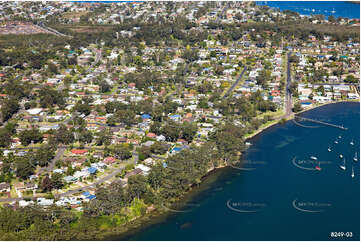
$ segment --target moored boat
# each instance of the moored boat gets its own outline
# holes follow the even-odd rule
[[[340,164],[340,168],[343,170],[346,170],[346,164],[345,166],[346,162],[344,158],[343,160],[343,164],[341,166]]]

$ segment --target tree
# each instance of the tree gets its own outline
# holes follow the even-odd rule
[[[63,187],[64,185],[62,177],[63,176],[59,173],[54,173],[51,178],[51,180],[52,188],[59,189]]]
[[[196,124],[194,123],[184,122],[182,126],[182,138],[183,138],[189,142],[191,142],[196,134],[198,129]]]
[[[96,145],[100,146],[103,145],[107,146],[110,145],[111,139],[111,138],[109,130],[105,130],[105,132],[101,132],[97,133]]]
[[[128,144],[117,144],[119,145],[115,145],[112,149],[112,151],[116,157],[122,160],[124,160],[128,159],[132,157],[132,147]]]
[[[119,121],[120,122],[126,124],[124,125],[131,126],[133,124],[137,122],[137,120],[135,118],[136,115],[134,111],[130,110],[119,110],[114,114],[115,116]]]
[[[166,153],[168,149],[168,145],[160,143],[161,142],[156,142],[150,146],[151,152],[157,154],[164,154]]]
[[[53,147],[51,147],[48,145],[44,145],[40,147],[41,148],[37,150],[34,155],[35,159],[36,160],[38,165],[42,167],[47,166],[49,162],[53,159],[55,155],[55,151]]]
[[[93,136],[91,131],[86,131],[86,130],[82,132],[81,132],[79,136],[79,141],[87,144],[91,143],[93,139]]]
[[[298,102],[296,103],[295,103],[293,108],[292,111],[296,113],[302,111],[303,109],[300,103]]]
[[[43,180],[41,184],[41,189],[45,192],[51,191],[53,189],[51,180],[50,179],[48,175],[46,175]]]
[[[346,83],[358,83],[359,81],[360,80],[356,78],[352,75],[347,75],[344,81]]]
[[[150,127],[149,131],[158,135],[161,133],[161,129],[162,125],[161,127],[161,122],[155,121],[150,125]]]
[[[64,98],[61,92],[59,92],[47,86],[46,86],[39,90],[39,98],[41,107],[45,108],[46,107],[51,107],[55,105],[61,106],[65,104]]]
[[[8,147],[11,143],[12,139],[11,138],[12,134],[5,128],[0,128],[0,147],[4,147],[2,148]]]
[[[56,65],[50,62],[48,64],[48,69],[51,73],[56,74],[58,74],[58,69]]]
[[[32,142],[36,143],[41,142],[42,142],[43,138],[42,134],[40,133],[39,129],[33,128],[30,130],[25,130],[19,133],[19,137],[22,144],[22,145],[27,146]]]
[[[1,111],[2,119],[4,122],[10,119],[14,113],[15,114],[18,111],[20,107],[17,100],[14,98],[8,98],[10,99],[5,99],[2,103],[1,107]]]
[[[55,134],[55,138],[58,143],[69,144],[74,142],[74,137],[73,132],[67,129],[65,125],[61,124],[59,128]]]
[[[100,88],[100,92],[105,93],[105,92],[109,92],[111,90],[111,86],[105,81],[103,81],[99,83]]]
[[[181,129],[180,128],[178,124],[173,121],[170,121],[162,128],[161,133],[165,136],[167,141],[173,142],[177,140],[179,138]]]
[[[142,175],[133,175],[135,176],[130,176],[128,179],[128,189],[127,189],[130,200],[131,202],[134,198],[138,198],[141,199],[147,191],[148,190],[147,186],[147,182],[146,178]]]
[[[15,162],[16,172],[16,176],[21,178],[23,179],[27,179],[30,175],[34,174],[35,169],[35,165],[31,162],[34,162],[27,156],[23,156],[25,157],[18,157]]]
[[[91,111],[91,107],[88,105],[90,104],[78,102],[74,107],[74,110],[85,115],[85,116],[89,115]]]
[[[148,176],[147,175],[147,180],[148,182],[152,188],[158,190],[162,184],[166,176],[165,174],[166,174],[165,168],[160,164],[155,164],[157,165],[153,166]]]

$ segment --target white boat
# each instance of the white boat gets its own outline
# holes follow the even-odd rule
[[[355,155],[353,159],[356,163],[358,161],[357,156],[357,152],[355,152]]]
[[[338,143],[337,139],[336,141],[334,141],[335,144],[339,144]]]
[[[310,159],[315,160],[317,160],[317,157],[313,156],[311,156]]]
[[[354,145],[354,141],[352,140],[350,143],[350,145]]]
[[[333,7],[333,11],[332,9],[331,13],[335,13],[336,12]]]
[[[340,139],[343,137],[339,136],[337,137]]]
[[[351,177],[354,178],[355,174],[354,173],[354,169],[352,165],[352,170]]]
[[[343,156],[341,153],[339,156],[342,160]]]
[[[346,164],[345,160],[344,158],[343,163],[344,164],[340,165],[340,167],[342,170],[346,170],[345,162]]]
[[[328,150],[328,152],[331,152],[331,149],[329,145]]]

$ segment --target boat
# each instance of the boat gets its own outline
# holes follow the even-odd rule
[[[343,137],[339,136],[337,137],[340,139]]]
[[[350,143],[350,145],[354,145],[354,141],[352,140]]]
[[[357,152],[355,152],[355,155],[353,159],[356,163],[358,161],[357,156]]]
[[[331,13],[336,13],[336,12],[333,7],[333,11],[332,9]]]
[[[335,144],[339,144],[338,143],[337,139],[336,141],[334,141]]]
[[[317,157],[313,156],[311,156],[310,159],[315,160],[317,160]]]
[[[354,173],[354,169],[352,165],[352,170],[351,177],[354,178],[355,174]]]
[[[331,149],[329,145],[328,150],[328,152],[331,152]]]
[[[343,159],[343,163],[344,164],[340,165],[340,167],[342,170],[346,170],[345,162],[346,164],[345,159]]]
[[[341,153],[339,156],[342,160],[343,156]]]
[[[316,165],[315,169],[319,171],[321,171],[320,163],[320,161],[318,165]]]

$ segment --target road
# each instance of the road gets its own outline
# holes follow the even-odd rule
[[[246,66],[245,66],[242,72],[236,81],[230,88],[223,97],[224,98],[228,97],[229,95],[233,90],[239,83],[241,80],[243,75],[247,68]]]
[[[102,56],[102,52],[100,48],[99,50],[96,50],[96,56],[95,60],[90,66],[87,71],[88,72],[89,72],[91,68],[97,64],[100,60]]]
[[[287,55],[287,74],[286,85],[285,102],[285,114],[283,118],[286,118],[292,115],[292,96],[290,88],[291,82],[291,72],[290,67],[291,69],[290,60],[291,52],[288,52]]]
[[[50,163],[47,167],[43,167],[39,169],[39,171],[35,174],[38,175],[45,171],[49,172],[53,171],[54,168],[56,163],[63,155],[66,149],[66,147],[59,147],[59,148],[56,153],[54,157]]]
[[[71,37],[73,36],[66,35],[61,33],[56,30],[49,27],[45,26],[43,22],[40,22],[37,26],[44,30],[49,32],[58,36],[67,37],[73,38]]]
[[[121,167],[116,169],[116,170],[109,174],[101,178],[95,182],[89,185],[77,188],[77,189],[70,190],[66,192],[54,195],[55,198],[65,197],[79,192],[85,191],[91,188],[95,188],[98,185],[105,182],[118,174],[123,170],[125,165],[123,164],[122,163]],[[11,202],[23,200],[25,198],[2,198],[4,199],[0,199],[0,202]],[[60,158],[65,150],[65,147],[60,147],[56,156],[58,156],[58,160]],[[137,152],[133,152],[134,161],[135,165],[138,162],[139,158]],[[37,196],[33,197],[31,197],[32,199],[37,198],[39,197]],[[54,157],[53,161],[55,160],[54,165],[56,161],[56,157]]]
[[[91,188],[95,188],[96,186],[97,185],[102,183],[110,179],[118,174],[122,171],[124,167],[122,167],[117,169],[110,174],[104,177],[89,185],[85,186],[72,190],[70,190],[66,192],[54,195],[55,198],[65,197],[73,194],[76,193],[80,192],[85,191]]]
[[[151,157],[154,158],[164,160],[166,160],[166,158],[152,154],[151,153]]]

